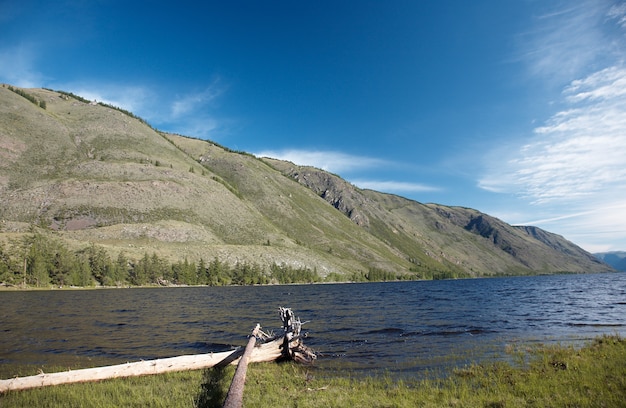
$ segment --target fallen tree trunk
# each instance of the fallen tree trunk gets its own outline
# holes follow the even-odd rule
[[[247,369],[248,364],[256,342],[256,338],[261,327],[258,324],[253,331],[243,355],[239,361],[225,401],[222,408],[237,408],[242,407],[243,395]]]
[[[240,348],[232,351],[182,356],[128,363],[110,366],[90,368],[56,373],[43,373],[32,376],[0,380],[0,393],[16,390],[22,390],[46,386],[74,383],[96,381],[115,378],[151,375],[171,372],[204,369],[220,365],[236,364],[245,351]],[[299,326],[297,336],[290,335],[292,328],[287,328],[282,336],[273,338],[269,341],[253,347],[249,357],[249,363],[275,361],[282,358],[291,358],[291,354],[300,356],[301,350],[306,350],[310,363],[316,356],[303,346],[299,340]],[[285,342],[288,334],[290,339],[296,338],[292,345],[291,340]]]
[[[11,379],[0,380],[0,393],[14,390],[18,390],[70,383],[97,381],[107,379],[158,374],[170,372],[204,369],[213,367],[221,363],[236,364],[243,353],[241,348],[232,351],[194,355],[189,355],[128,363],[110,366],[92,368],[53,373],[44,373],[27,377],[19,377]],[[282,356],[282,339],[278,339],[255,348],[251,354],[249,362],[265,362],[274,361]]]

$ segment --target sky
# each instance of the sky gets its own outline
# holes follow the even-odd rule
[[[0,82],[22,87],[43,87],[66,91],[132,111],[158,129],[215,142],[232,149],[318,167],[336,173],[356,186],[399,195],[416,201],[474,208],[513,225],[534,225],[560,235],[591,252],[626,250],[626,0],[509,0],[271,1],[152,1],[112,0],[74,1],[0,0]]]

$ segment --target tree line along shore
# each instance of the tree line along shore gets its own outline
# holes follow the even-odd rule
[[[449,278],[454,277],[434,271],[427,276],[423,274],[399,274],[376,268],[370,268],[366,271],[357,271],[348,276],[332,273],[322,277],[315,268],[299,267],[275,263],[268,266],[247,262],[228,263],[219,259],[191,261],[185,259],[171,262],[155,253],[150,254],[146,253],[140,259],[132,259],[123,252],[112,258],[104,247],[92,244],[80,250],[72,251],[63,242],[40,233],[33,233],[25,236],[19,240],[8,244],[0,242],[0,287],[24,288],[79,287],[83,288],[98,287],[201,285],[215,286],[337,282],[358,282]]]

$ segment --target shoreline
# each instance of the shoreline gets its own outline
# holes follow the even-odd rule
[[[275,283],[243,285],[232,284],[226,285],[201,285],[175,284],[161,285],[157,284],[145,285],[109,286],[96,285],[92,286],[64,286],[60,287],[51,285],[45,287],[41,287],[26,285],[17,285],[0,283],[0,292],[21,291],[42,291],[87,290],[116,289],[169,288],[217,287],[253,287],[276,286],[293,286],[316,285],[355,284],[382,283],[407,282],[424,282],[440,280],[474,280],[487,279],[510,278],[520,278],[536,276],[582,275],[605,274],[613,274],[626,273],[622,271],[617,270],[608,272],[594,272],[584,273],[566,272],[550,274],[522,275],[464,277],[457,278],[437,279],[390,280],[376,281],[343,281],[323,282]]]
[[[284,364],[254,364],[249,367],[244,396],[244,406],[296,406],[306,407],[329,406],[343,407],[366,406],[417,406],[430,407],[453,406],[592,406],[621,407],[626,396],[626,371],[622,362],[626,353],[626,340],[619,336],[602,336],[589,341],[581,348],[558,346],[523,346],[511,351],[514,361],[459,366],[446,378],[416,378],[399,381],[386,376],[354,378],[349,371],[337,372],[338,376],[324,376],[307,366]],[[223,400],[233,376],[234,368],[230,367],[224,371],[200,370],[87,383],[48,387],[0,394],[0,405],[61,407],[71,405],[107,407],[130,406],[142,401],[145,405],[172,406],[205,406],[198,403],[210,400],[219,403]]]

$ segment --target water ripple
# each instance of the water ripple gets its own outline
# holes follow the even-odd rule
[[[309,322],[303,328],[309,335],[305,343],[320,353],[316,370],[343,368],[365,373],[380,371],[409,375],[474,359],[491,358],[503,352],[507,344],[525,342],[575,342],[602,334],[626,334],[626,273],[613,274],[545,276],[512,278],[360,284],[203,288],[172,288],[65,291],[0,292],[0,301],[3,306],[0,315],[0,371],[11,364],[30,365],[110,364],[175,355],[225,351],[245,344],[248,335],[256,323],[261,323],[265,331],[279,331],[278,306],[292,307],[298,316]]]

